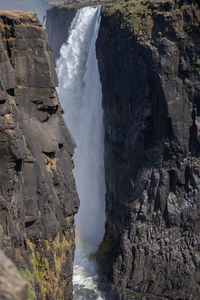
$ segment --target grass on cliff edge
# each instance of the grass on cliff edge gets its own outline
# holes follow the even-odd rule
[[[26,12],[17,10],[0,10],[0,16],[6,16],[13,19],[21,19],[19,18],[27,19],[31,19],[36,16],[35,15],[35,14],[30,12]]]
[[[121,30],[127,30],[135,35],[140,38],[144,37],[145,40],[152,39],[154,29],[155,22],[162,22],[165,28],[170,28],[171,31],[172,27],[175,35],[180,36],[183,32],[187,25],[191,28],[191,26],[198,28],[199,24],[200,16],[200,12],[196,4],[190,4],[183,2],[181,6],[177,6],[175,2],[170,0],[131,0],[127,1],[108,2],[102,6],[103,16],[108,17],[112,29],[116,29],[117,26]]]
[[[141,36],[145,34],[150,37],[153,25],[152,10],[148,7],[152,1],[137,0],[131,0],[127,2],[123,1],[108,3],[103,6],[102,10],[104,15],[111,18],[111,27],[113,24],[113,27],[117,25],[119,26],[121,30],[126,29],[138,36]],[[153,1],[154,3],[158,1]]]

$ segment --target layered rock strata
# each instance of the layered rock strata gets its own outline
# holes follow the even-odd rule
[[[97,257],[104,283],[109,282],[113,293],[109,293],[108,299],[189,299],[198,300],[200,296],[200,153],[200,101],[200,46],[199,42],[200,26],[200,8],[197,1],[160,1],[142,0],[109,4],[103,7],[100,31],[97,43],[97,53],[102,84],[105,132],[105,168],[107,193],[106,198],[106,232]]]
[[[47,40],[45,31],[34,14],[24,13],[17,11],[0,11],[0,154],[0,248],[16,263],[22,276],[27,280],[29,289],[29,299],[72,299],[72,274],[74,250],[74,215],[77,211],[79,202],[72,173],[73,163],[73,153],[75,144],[62,117],[62,112],[55,88],[57,84],[53,54]]]

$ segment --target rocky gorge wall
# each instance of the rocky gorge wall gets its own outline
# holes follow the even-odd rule
[[[199,148],[200,133],[199,129],[200,111],[199,101],[200,89],[200,47],[199,43],[200,7],[196,1],[149,1],[130,1],[105,5],[102,9],[102,16],[97,46],[97,53],[103,92],[103,100],[105,135],[105,168],[107,193],[106,198],[106,232],[98,253],[97,258],[105,286],[109,281],[113,293],[109,293],[108,299],[200,299],[200,178],[199,169],[200,165]]]
[[[72,274],[74,251],[74,216],[79,206],[79,202],[72,173],[73,163],[73,154],[75,143],[62,117],[62,112],[55,88],[57,84],[53,54],[47,40],[45,31],[34,14],[11,11],[0,11],[0,154],[0,247],[5,253],[17,266],[21,274],[28,281],[28,299],[72,299]]]
[[[183,300],[190,299],[198,300],[200,296],[200,244],[199,229],[200,219],[199,190],[200,186],[199,163],[199,126],[200,110],[199,105],[200,83],[200,58],[199,37],[200,9],[197,1],[171,0],[132,0],[124,2],[103,4],[101,24],[97,45],[97,54],[102,85],[105,133],[105,169],[107,193],[106,198],[106,229],[104,239],[96,256],[100,269],[102,284],[108,291],[107,299],[179,299]],[[67,4],[62,18],[68,18]],[[57,40],[51,29],[51,40]],[[48,23],[54,17],[49,15]],[[55,9],[63,9],[62,4]],[[60,28],[60,33],[66,29]],[[66,40],[59,41],[60,45]]]

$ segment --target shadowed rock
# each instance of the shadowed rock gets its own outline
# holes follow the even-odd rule
[[[106,211],[107,219],[105,236],[97,256],[102,272],[102,279],[105,283],[109,282],[115,293],[107,299],[156,299],[187,299],[198,300],[200,293],[200,257],[199,253],[200,237],[200,178],[199,174],[200,162],[199,142],[200,138],[199,124],[200,112],[199,105],[200,83],[200,47],[199,43],[200,9],[197,1],[141,1],[108,4],[103,9],[100,29],[97,45],[97,53],[102,84],[105,132],[105,169],[107,193],[106,198]]]

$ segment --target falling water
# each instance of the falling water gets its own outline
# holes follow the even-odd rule
[[[97,61],[96,56],[95,45],[98,34],[100,19],[100,6],[90,7],[79,9],[71,25],[67,43],[63,45],[60,51],[60,57],[57,62],[57,70],[59,81],[58,93],[62,106],[65,111],[65,119],[75,139],[77,146],[74,157],[75,166],[74,173],[77,188],[81,203],[79,212],[76,218],[76,244],[75,263],[73,280],[74,284],[74,299],[80,299],[89,300],[102,299],[96,283],[97,276],[91,262],[88,260],[88,255],[95,251],[103,237],[105,216],[104,202],[105,192],[103,155],[103,113],[101,105],[102,94]]]

